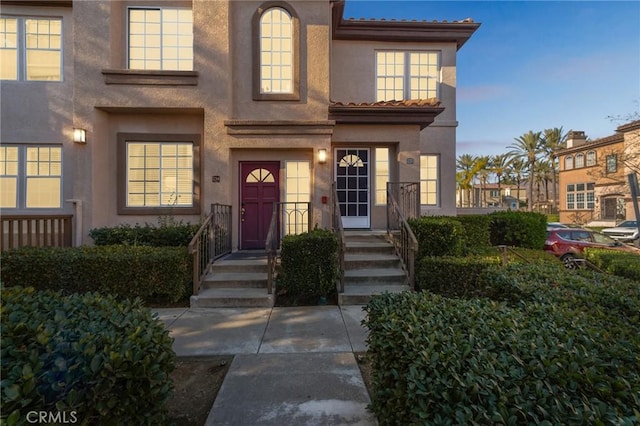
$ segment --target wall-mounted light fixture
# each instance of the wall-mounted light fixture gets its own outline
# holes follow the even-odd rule
[[[78,128],[74,128],[73,131],[73,141],[76,143],[86,143],[86,130],[84,129]]]
[[[325,164],[327,160],[327,150],[325,149],[319,149],[318,152],[318,162],[321,164]]]

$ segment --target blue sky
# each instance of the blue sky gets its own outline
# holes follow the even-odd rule
[[[397,19],[456,20],[471,18],[482,25],[459,51],[457,60],[458,106],[457,154],[493,155],[505,152],[514,139],[531,130],[536,131],[562,126],[564,130],[583,130],[591,140],[611,135],[623,121],[611,121],[610,116],[640,115],[640,1],[377,1],[347,0],[344,17]]]

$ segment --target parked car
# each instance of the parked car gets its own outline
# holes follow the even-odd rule
[[[585,247],[601,248],[626,251],[639,253],[640,250],[628,246],[601,233],[581,228],[560,228],[547,230],[547,236],[543,250],[550,252],[559,258],[564,263],[565,267],[572,269],[576,267],[575,258],[581,258]]]
[[[554,229],[565,228],[569,228],[569,226],[561,223],[559,222],[548,222],[547,225],[547,230]]]
[[[627,220],[622,222],[615,227],[611,228],[606,228],[602,230],[602,233],[616,240],[624,242],[629,242],[634,241],[639,238],[640,234],[638,228],[638,221],[634,220]]]

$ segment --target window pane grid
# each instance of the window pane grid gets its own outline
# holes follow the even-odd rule
[[[293,93],[293,21],[288,12],[283,9],[275,7],[265,12],[262,16],[260,22],[260,67],[261,93]]]
[[[193,23],[192,10],[188,9],[129,9],[129,69],[159,70],[193,70]]]
[[[387,189],[386,187],[389,180],[390,171],[389,170],[389,148],[375,148],[375,177],[376,175],[375,184],[376,189],[375,192],[375,201],[377,205],[387,204]]]
[[[11,18],[0,18],[0,62],[2,65],[0,68],[0,79],[7,80],[17,80],[18,76],[18,48],[17,19]]]
[[[127,145],[127,206],[147,207],[193,206],[193,156],[192,143],[155,143],[131,142]]]
[[[25,38],[26,60],[26,76],[27,80],[61,80],[61,19],[40,19],[25,19]]]
[[[286,203],[283,215],[283,221],[285,234],[298,234],[305,231],[308,223],[309,213],[302,205],[287,204],[297,202],[310,202],[310,195],[311,181],[310,164],[306,161],[287,161],[285,168],[285,179]]]
[[[438,205],[438,180],[439,176],[438,163],[438,155],[422,155],[420,165],[420,183],[421,181],[420,190],[420,203],[423,205]]]
[[[595,184],[592,182],[590,183],[567,184],[567,210],[576,210],[595,209]]]
[[[439,52],[434,52],[377,51],[376,56],[376,101],[386,101],[408,99],[417,99],[438,98],[439,67]]]

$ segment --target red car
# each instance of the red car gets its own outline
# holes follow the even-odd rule
[[[552,253],[564,262],[566,268],[576,268],[575,258],[581,258],[585,247],[602,248],[634,252],[638,253],[638,249],[626,245],[603,234],[589,230],[580,228],[560,228],[556,229],[548,229],[545,243],[544,250]]]

